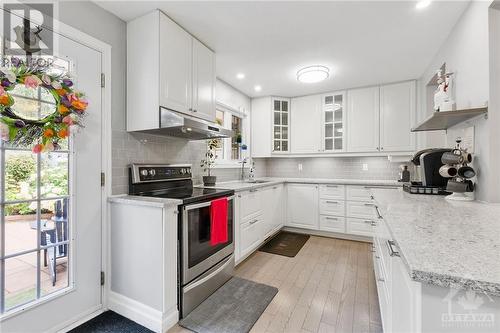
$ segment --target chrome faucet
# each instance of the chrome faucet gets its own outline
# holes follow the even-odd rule
[[[242,167],[241,168],[241,175],[240,177],[242,181],[245,179],[244,172],[244,166],[247,162],[247,158],[243,158],[241,162]]]

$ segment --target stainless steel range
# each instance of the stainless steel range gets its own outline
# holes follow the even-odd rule
[[[133,164],[130,169],[129,186],[129,194],[162,198],[180,199],[183,203],[179,205],[178,231],[179,267],[179,307],[181,318],[189,313],[216,290],[232,277],[234,266],[234,190],[228,190],[197,188],[193,187],[191,171],[191,165],[167,165]],[[214,246],[210,245],[211,217],[211,201],[223,197],[228,197],[228,238],[227,242]]]

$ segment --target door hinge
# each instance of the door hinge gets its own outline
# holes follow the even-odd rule
[[[101,73],[101,87],[104,88],[105,86],[105,74],[103,73]]]
[[[100,284],[102,287],[105,283],[105,275],[104,271],[101,271],[100,274]]]
[[[103,172],[101,172],[101,176],[100,179],[101,183],[101,187],[104,187],[105,185],[105,173]]]

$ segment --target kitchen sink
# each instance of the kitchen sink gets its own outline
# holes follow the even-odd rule
[[[250,183],[259,184],[264,183],[271,182],[268,180],[248,180],[245,182]]]

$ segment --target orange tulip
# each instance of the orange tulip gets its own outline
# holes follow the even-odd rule
[[[83,111],[84,110],[85,110],[88,104],[88,102],[81,100],[73,100],[71,104],[75,109]]]
[[[66,93],[66,90],[61,88],[62,89],[56,89],[56,91],[59,96],[63,96],[66,95],[67,91]]]
[[[5,105],[9,105],[9,98],[7,94],[4,94],[0,96],[0,104]]]
[[[58,135],[59,138],[64,139],[68,137],[69,135],[69,129],[62,129],[60,130],[59,130],[57,135]]]
[[[62,104],[61,103],[58,107],[58,109],[59,113],[64,115],[65,114],[69,112],[69,109],[65,106]]]
[[[54,132],[53,130],[49,128],[50,129],[45,129],[43,133],[43,136],[46,138],[50,138],[54,136]]]

